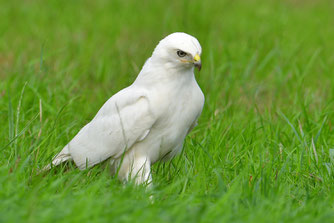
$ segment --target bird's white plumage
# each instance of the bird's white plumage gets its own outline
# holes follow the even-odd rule
[[[119,92],[107,101],[100,110],[92,121],[83,128],[79,132],[68,145],[68,149],[76,165],[81,169],[92,166],[105,160],[110,157],[116,159],[120,157],[124,152],[132,147],[134,143],[139,142],[147,136],[156,119],[151,111],[149,100],[146,94],[145,90],[131,86]]]
[[[73,159],[76,165],[81,169],[86,169],[109,158],[114,170],[119,169],[119,177],[126,180],[132,177],[139,183],[151,180],[150,165],[158,161],[171,158],[181,150],[184,139],[196,124],[204,103],[204,96],[195,79],[194,72],[194,57],[201,54],[201,47],[196,38],[184,33],[173,33],[159,42],[152,55],[146,62],[134,83],[111,97],[102,107],[92,121],[82,128],[79,132],[52,161],[55,166],[66,160]],[[181,58],[176,54],[180,50],[187,52],[186,56]]]

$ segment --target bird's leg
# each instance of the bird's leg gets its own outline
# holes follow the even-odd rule
[[[118,175],[119,179],[125,181],[134,180],[134,181],[137,185],[145,183],[145,184],[150,185],[152,181],[151,172],[150,166],[151,164],[150,160],[147,157],[143,156],[137,156],[133,154],[132,155],[132,156],[128,154],[128,156],[125,156],[121,164]]]
[[[145,183],[145,184],[150,185],[152,181],[151,172],[150,166],[151,166],[150,160],[146,157],[135,157],[133,161],[132,167],[130,172],[128,174],[129,179],[134,179],[137,185]]]

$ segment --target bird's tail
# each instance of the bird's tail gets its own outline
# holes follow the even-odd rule
[[[46,165],[44,168],[42,168],[40,172],[43,172],[51,169],[52,167],[57,166],[62,163],[66,161],[68,161],[72,160],[72,158],[69,152],[68,147],[69,146],[65,146],[60,153],[57,154],[53,159],[51,163],[51,164]]]

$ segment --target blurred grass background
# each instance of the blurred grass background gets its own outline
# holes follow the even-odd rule
[[[0,3],[0,126],[0,222],[224,222],[332,222],[334,218],[333,202],[334,140],[333,134],[334,102],[333,78],[334,60],[334,2],[329,0],[316,1],[306,0],[262,1],[258,0],[240,1],[143,1],[67,1],[63,0],[35,1],[2,1]],[[199,124],[186,140],[183,153],[171,162],[153,166],[154,189],[148,191],[144,188],[120,184],[101,165],[82,172],[71,166],[54,170],[42,177],[35,172],[43,166],[90,120],[109,97],[132,82],[160,39],[174,31],[182,31],[198,37],[203,49],[203,69],[196,77],[206,97],[206,103]]]

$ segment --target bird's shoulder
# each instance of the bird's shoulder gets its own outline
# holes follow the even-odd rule
[[[124,110],[129,110],[126,108],[131,107],[133,107],[134,111],[132,112],[139,112],[142,110],[146,110],[144,111],[150,112],[151,108],[150,103],[150,99],[148,91],[146,89],[140,88],[132,85],[126,88],[125,88],[118,92],[106,101],[97,114],[95,118],[106,116],[113,114],[122,112]]]

